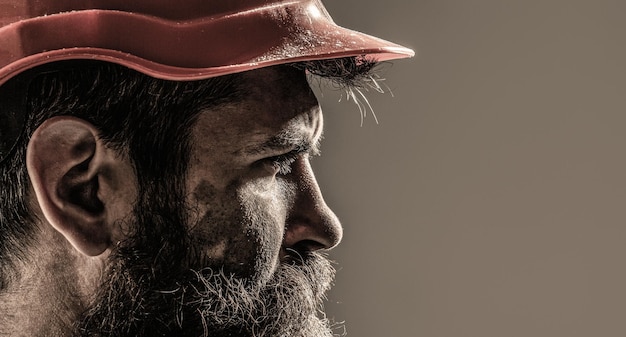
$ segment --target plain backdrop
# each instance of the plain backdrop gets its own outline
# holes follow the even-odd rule
[[[415,48],[419,56],[385,66],[385,82],[394,94],[369,94],[379,125],[368,115],[361,127],[358,109],[351,102],[339,101],[340,92],[325,91],[321,99],[325,113],[326,131],[321,156],[312,162],[328,203],[334,208],[345,228],[344,242],[330,254],[340,267],[335,289],[329,294],[328,315],[346,322],[348,336],[487,337],[553,337],[626,336],[626,34],[626,1],[535,0],[326,0],[325,4],[337,23]]]

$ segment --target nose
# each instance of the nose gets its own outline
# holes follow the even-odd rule
[[[285,230],[284,244],[286,248],[290,248],[299,251],[313,251],[321,249],[330,249],[336,246],[341,240],[343,232],[340,222],[338,218],[325,202],[310,165],[307,160],[294,163],[292,174],[295,184],[295,199],[287,219]]]

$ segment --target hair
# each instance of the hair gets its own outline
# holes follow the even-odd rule
[[[26,258],[30,247],[34,244],[37,223],[27,203],[30,185],[25,162],[25,154],[30,135],[47,119],[60,115],[74,116],[92,123],[99,131],[99,136],[113,148],[127,153],[134,166],[140,186],[149,186],[151,180],[173,177],[182,182],[189,153],[189,129],[201,111],[233,101],[244,95],[238,81],[239,73],[197,81],[179,82],[156,79],[117,64],[88,60],[72,60],[52,63],[22,73],[0,87],[0,124],[10,127],[0,127],[0,291],[6,288],[15,276],[15,262]],[[350,89],[371,86],[372,70],[376,63],[361,57],[316,61],[292,64],[322,78],[327,78],[334,84]]]
[[[187,163],[170,158],[175,154],[187,155],[188,131],[196,115],[202,110],[236,99],[238,92],[234,75],[218,77],[196,82],[178,82],[158,80],[116,64],[91,61],[67,61],[41,67],[19,75],[9,83],[29,83],[25,85],[11,85],[16,89],[12,97],[24,97],[24,124],[13,150],[0,168],[0,289],[6,287],[11,278],[10,270],[16,260],[25,258],[29,247],[33,244],[36,222],[27,203],[29,184],[25,162],[25,153],[29,137],[42,122],[51,117],[65,115],[79,117],[95,125],[104,141],[115,149],[127,151],[136,171],[142,173],[137,177],[158,177],[176,164]],[[176,167],[175,171],[179,175],[185,167]]]

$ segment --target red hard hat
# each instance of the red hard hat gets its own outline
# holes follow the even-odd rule
[[[72,59],[96,59],[120,64],[158,78],[176,80],[191,80],[211,77],[289,62],[364,55],[380,61],[414,56],[414,51],[405,47],[336,25],[319,0],[135,0],[0,0],[0,85],[22,71],[49,62]]]

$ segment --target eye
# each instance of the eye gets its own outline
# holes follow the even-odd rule
[[[267,164],[271,165],[272,169],[278,174],[282,175],[286,175],[290,173],[292,169],[292,165],[298,158],[300,154],[297,152],[290,152],[288,153],[263,159]]]

